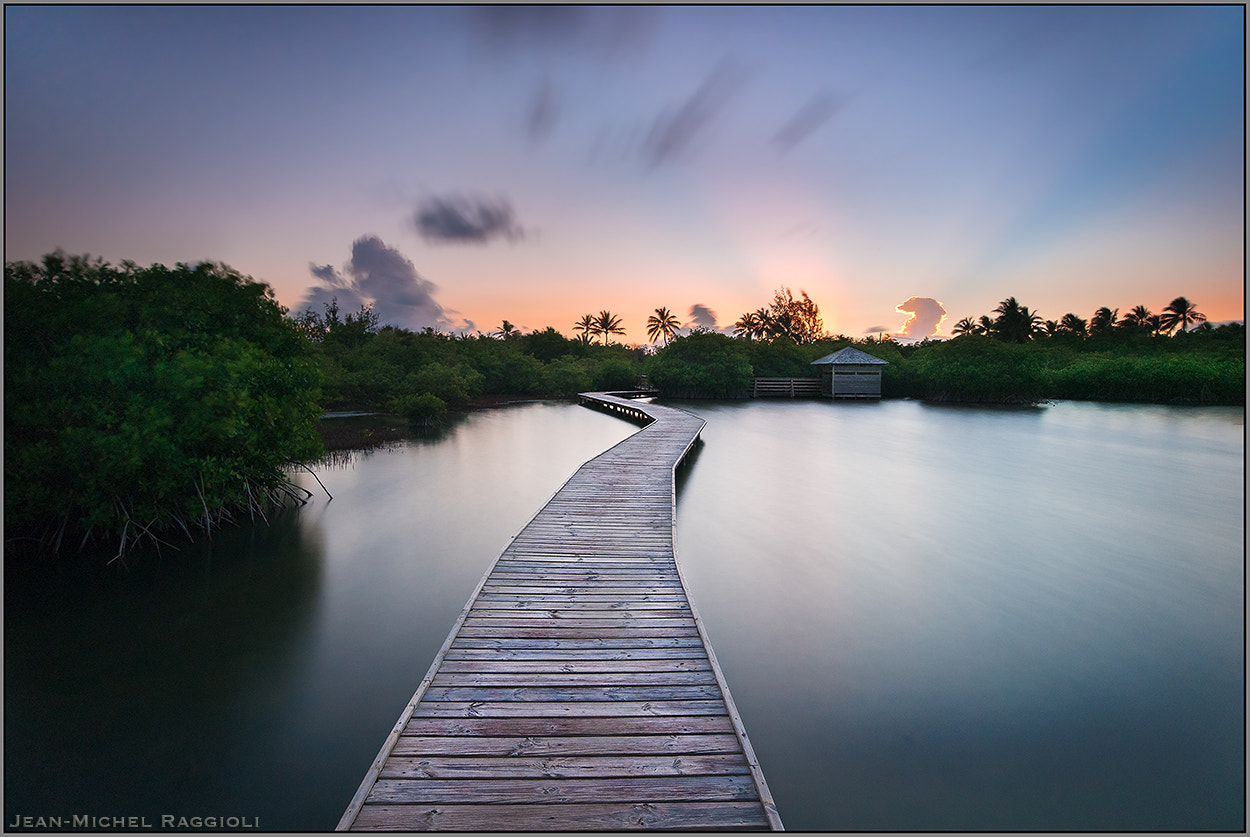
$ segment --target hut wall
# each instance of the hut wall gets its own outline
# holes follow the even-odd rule
[[[831,372],[822,375],[822,388],[825,394],[834,397],[881,397],[881,369],[879,365],[863,364],[838,364],[832,366]]]

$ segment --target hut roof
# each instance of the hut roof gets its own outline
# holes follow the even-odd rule
[[[841,364],[888,364],[889,362],[870,355],[858,349],[849,346],[812,362],[812,365]]]

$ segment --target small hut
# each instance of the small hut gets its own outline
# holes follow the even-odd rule
[[[814,361],[812,365],[820,367],[821,392],[825,396],[835,398],[881,398],[881,368],[889,363],[850,346]]]

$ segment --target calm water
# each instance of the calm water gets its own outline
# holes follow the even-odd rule
[[[788,829],[856,829],[1242,829],[1244,820],[1244,411],[1060,403],[1036,410],[961,409],[914,402],[681,404],[708,419],[701,448],[678,488],[679,557]],[[267,830],[331,830],[482,573],[506,543],[581,462],[636,430],[621,420],[572,405],[534,404],[471,415],[438,441],[412,443],[318,471],[335,500],[304,474],[315,501],[270,525],[233,530],[121,579],[5,580],[5,822],[17,815],[247,816]]]

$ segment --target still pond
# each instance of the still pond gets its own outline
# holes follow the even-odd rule
[[[1243,830],[1245,806],[1244,569],[1245,544],[1244,409],[1062,403],[1027,409],[940,407],[910,401],[852,404],[753,401],[675,403],[709,421],[678,489],[678,557],[787,828],[795,830]],[[165,553],[130,574],[8,576],[5,585],[5,818],[76,816],[248,818],[263,830],[331,830],[482,574],[506,544],[580,463],[635,431],[635,425],[572,404],[535,403],[469,414],[436,439],[411,441],[316,469],[333,501],[307,472],[297,477],[315,496],[304,509]]]

